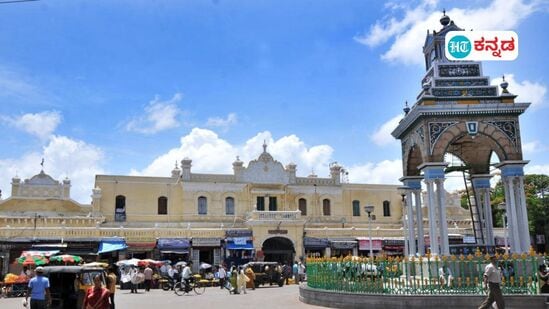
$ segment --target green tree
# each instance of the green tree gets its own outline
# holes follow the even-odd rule
[[[545,235],[545,239],[547,244],[547,238],[549,235],[549,225],[548,227],[549,219],[549,175],[525,175],[525,190],[530,232],[535,235]]]

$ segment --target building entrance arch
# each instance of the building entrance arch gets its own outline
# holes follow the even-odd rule
[[[262,249],[264,256],[264,261],[269,261],[283,263],[292,263],[294,259],[295,255],[295,249],[293,244],[291,240],[287,238],[283,237],[272,237],[267,239],[263,242]]]

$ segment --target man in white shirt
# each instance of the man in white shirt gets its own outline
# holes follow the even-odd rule
[[[190,281],[192,277],[192,272],[191,267],[193,263],[192,261],[189,261],[183,270],[181,278],[184,280],[185,284],[185,291],[188,292],[190,291]]]
[[[492,308],[492,303],[495,301],[497,305],[498,309],[504,309],[504,301],[502,293],[500,288],[501,278],[501,274],[497,266],[497,259],[495,255],[490,256],[490,263],[485,268],[484,277],[484,284],[489,290],[486,298],[481,305],[477,308],[481,309],[485,309]]]
[[[298,265],[299,283],[303,282],[305,279],[306,268],[304,264],[301,262],[299,262]]]
[[[225,279],[227,274],[225,269],[223,265],[221,263],[219,266],[218,272],[219,284],[221,289],[223,289],[225,284]]]
[[[442,288],[445,284],[449,289],[452,285],[453,279],[454,279],[450,268],[445,264],[439,269],[440,283]]]

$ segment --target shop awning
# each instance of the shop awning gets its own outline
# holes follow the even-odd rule
[[[329,246],[329,243],[327,239],[323,238],[304,237],[304,247],[307,249],[323,249]]]
[[[100,241],[99,247],[98,254],[106,253],[110,252],[123,250],[127,248],[128,247],[124,239],[120,238],[115,238],[117,239],[104,239]]]
[[[187,254],[189,251],[190,243],[189,239],[183,238],[158,238],[156,246],[160,251],[162,253],[166,253]]]
[[[363,250],[365,251],[370,250],[370,239],[365,237],[357,237],[357,239],[359,243],[359,250]],[[383,242],[382,239],[372,239],[372,250],[378,251],[382,249]]]
[[[241,241],[237,239],[239,238],[233,238],[233,240],[232,241],[228,241],[226,245],[226,249],[233,250],[254,250],[253,242],[251,241]]]

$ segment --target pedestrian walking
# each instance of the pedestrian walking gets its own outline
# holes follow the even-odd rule
[[[35,274],[36,276],[31,279],[28,284],[28,290],[25,296],[25,303],[28,303],[29,294],[31,299],[30,302],[30,309],[46,309],[51,303],[50,287],[50,283],[48,278],[43,276],[44,269],[40,266],[35,269]]]
[[[243,268],[241,267],[240,266],[238,273],[237,280],[237,284],[239,292],[244,293],[242,294],[247,294],[246,287],[246,283],[250,280],[246,274],[245,273]]]
[[[138,288],[139,280],[139,275],[138,271],[134,268],[132,267],[130,270],[130,275],[131,289],[131,293],[138,293],[137,286]]]
[[[219,266],[218,273],[218,277],[219,281],[220,289],[223,289],[225,285],[225,280],[227,276],[227,273],[223,265],[221,263]]]
[[[306,269],[305,265],[301,262],[299,262],[298,265],[298,271],[299,279],[299,283],[303,282],[305,279]]]
[[[153,276],[153,271],[148,264],[144,271],[145,281],[145,288],[146,292],[149,292],[151,287]]]
[[[250,285],[252,290],[255,290],[255,281],[256,277],[255,273],[250,265],[248,265],[245,270],[245,272],[247,276],[250,280]]]
[[[501,278],[501,273],[497,266],[497,259],[495,255],[491,255],[490,258],[490,263],[485,267],[485,271],[483,276],[485,288],[488,288],[488,293],[486,298],[481,304],[478,308],[481,309],[485,309],[492,308],[492,304],[495,302],[498,309],[504,309],[504,305],[505,307],[503,296],[500,288]]]
[[[291,276],[291,269],[290,265],[289,265],[285,263],[282,268],[283,277],[285,281],[286,286],[287,285],[289,284],[289,280]]]
[[[110,291],[102,286],[102,282],[101,275],[97,274],[99,275],[94,276],[93,280],[94,286],[89,288],[85,296],[83,304],[82,309],[110,309],[111,307],[109,295],[110,295]]]
[[[299,284],[299,266],[297,261],[295,261],[292,268],[292,273],[294,277],[294,282],[295,284]]]
[[[116,289],[117,276],[116,276],[114,267],[110,267],[107,277],[107,288],[110,292],[109,297],[110,299],[111,309],[115,309],[115,303],[114,301]]]
[[[230,283],[232,287],[232,292],[235,294],[239,294],[239,291],[237,283],[237,275],[238,277],[237,271],[235,266],[232,266],[230,270],[229,277]]]

